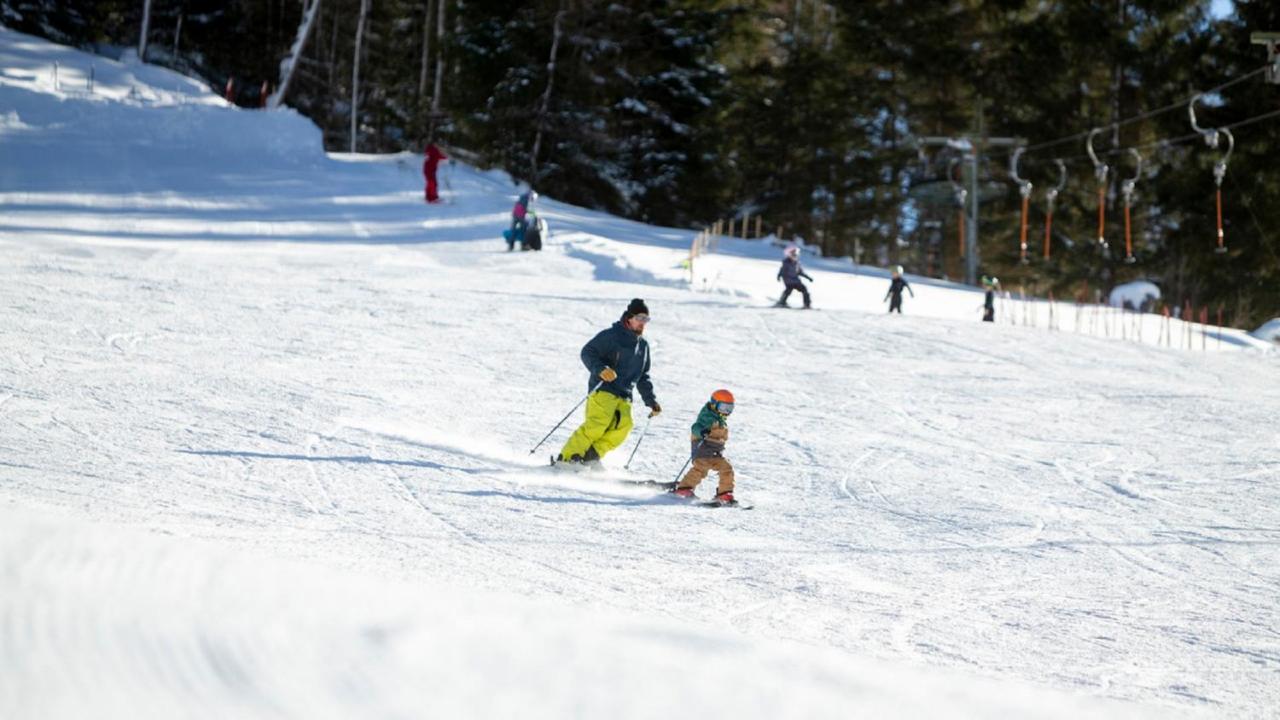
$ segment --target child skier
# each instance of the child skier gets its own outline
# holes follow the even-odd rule
[[[994,322],[995,316],[995,307],[994,303],[995,293],[999,285],[998,279],[992,277],[982,276],[982,284],[985,288],[985,292],[982,321],[987,322]]]
[[[775,305],[779,307],[786,307],[788,298],[793,290],[798,290],[803,298],[803,307],[809,310],[811,306],[811,299],[808,289],[800,280],[801,276],[813,282],[813,278],[805,273],[799,261],[799,247],[792,245],[785,250],[783,263],[777,275],[777,279],[783,281],[785,285],[785,289],[781,297]]]
[[[914,299],[914,293],[907,281],[902,278],[903,268],[901,265],[896,265],[892,272],[892,278],[891,285],[883,300],[890,301],[889,313],[896,311],[900,314],[902,313],[902,292],[905,288],[911,295]]]
[[[672,491],[677,496],[691,499],[697,486],[713,469],[718,475],[718,486],[714,501],[724,504],[734,504],[734,470],[723,454],[728,437],[727,418],[734,408],[734,398],[731,392],[725,389],[719,389],[712,394],[710,400],[703,406],[691,428],[691,444],[692,466]]]

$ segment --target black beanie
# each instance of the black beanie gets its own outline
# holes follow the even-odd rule
[[[624,318],[629,318],[633,316],[641,314],[648,315],[649,311],[644,301],[638,297],[631,300],[624,314]]]

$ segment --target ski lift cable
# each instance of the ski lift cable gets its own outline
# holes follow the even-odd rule
[[[1198,140],[1203,141],[1204,135],[1200,132],[1195,132],[1169,139],[1154,140],[1131,146],[1119,146],[1103,151],[1095,151],[1097,158],[1104,158],[1116,156],[1127,153],[1131,149],[1142,151],[1152,149],[1161,150]],[[1218,130],[1233,130],[1280,116],[1280,110],[1275,110],[1222,126]],[[1066,164],[1071,165],[1086,163],[1093,163],[1093,159],[1088,154],[1084,155],[1068,156],[1055,158],[1055,162],[1060,160]],[[1084,133],[1078,137],[1087,139],[1089,133]],[[1109,126],[1100,126],[1104,129]]]
[[[1189,102],[1197,96],[1215,94],[1235,85],[1246,81],[1259,74],[1266,72],[1270,65],[1264,65],[1213,88],[1195,93],[1182,100],[1170,104],[1144,113],[1099,126],[1103,130],[1121,127],[1128,124],[1149,118],[1187,106]],[[1033,152],[1058,145],[1087,138],[1091,131],[1085,131],[1071,135],[1027,146],[1025,152]]]

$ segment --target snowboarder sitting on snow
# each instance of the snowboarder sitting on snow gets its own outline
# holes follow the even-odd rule
[[[512,226],[504,235],[508,244],[508,251],[512,251],[516,242],[520,243],[523,250],[524,246],[524,236],[529,224],[529,214],[532,204],[537,201],[538,196],[535,191],[530,191],[519,196],[512,210]]]
[[[698,484],[713,470],[718,474],[718,485],[714,500],[724,503],[733,503],[734,470],[723,454],[728,438],[727,418],[734,408],[734,398],[731,392],[725,389],[719,389],[712,394],[710,400],[703,406],[691,428],[691,444],[692,466],[672,491],[677,496],[691,498]]]
[[[534,209],[529,209],[526,216],[526,227],[523,238],[522,250],[525,251],[531,250],[536,251],[540,251],[542,247],[542,243],[547,230],[546,221],[538,216]]]
[[[803,307],[808,310],[811,306],[811,299],[808,289],[800,280],[801,276],[813,282],[813,278],[805,273],[799,261],[799,247],[792,245],[786,249],[783,261],[776,278],[785,283],[785,290],[776,305],[780,307],[786,307],[788,298],[793,290],[799,290],[803,298]]]
[[[893,269],[891,285],[886,295],[884,300],[891,300],[889,310],[890,314],[896,310],[900,315],[902,312],[902,292],[905,288],[911,295],[914,299],[914,292],[907,281],[902,278],[903,268],[900,264]]]
[[[582,362],[591,373],[588,385],[591,390],[587,400],[585,421],[571,436],[553,462],[572,462],[598,465],[601,458],[624,442],[633,426],[631,415],[632,387],[638,388],[645,405],[650,408],[650,417],[658,415],[662,410],[655,398],[649,375],[650,365],[649,348],[642,335],[649,320],[648,308],[642,299],[636,298],[631,301],[619,321],[599,333],[582,348],[580,355]]]

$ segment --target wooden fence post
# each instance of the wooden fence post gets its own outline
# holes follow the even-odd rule
[[[1217,325],[1218,329],[1217,333],[1218,337],[1218,348],[1221,349],[1223,320],[1223,307],[1220,303],[1217,313]]]

